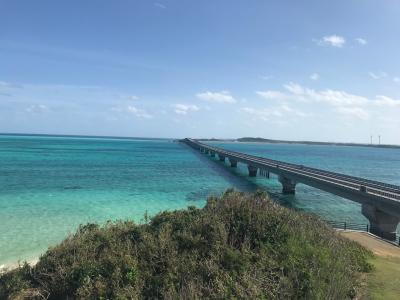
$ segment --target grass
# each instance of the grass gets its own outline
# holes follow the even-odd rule
[[[399,299],[400,295],[400,257],[392,257],[388,256],[384,257],[380,256],[376,256],[370,259],[370,263],[374,266],[374,271],[369,274],[366,279],[367,283],[367,294],[366,299],[386,300],[395,300]]]
[[[78,231],[56,246],[48,250],[34,267],[25,264],[19,268],[0,276],[0,299],[193,299],[351,299],[356,295],[360,286],[360,273],[369,271],[372,267],[368,261],[372,256],[370,252],[356,243],[339,236],[328,226],[316,217],[290,210],[272,202],[265,194],[260,192],[250,195],[229,190],[219,198],[209,198],[205,207],[201,209],[190,207],[185,210],[159,213],[144,224],[136,224],[132,222],[110,222],[104,226],[89,224],[80,227]]]

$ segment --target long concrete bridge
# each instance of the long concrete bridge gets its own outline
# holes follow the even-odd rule
[[[390,240],[396,240],[396,230],[397,226],[400,221],[400,186],[393,185],[371,180],[323,170],[284,162],[270,159],[222,149],[188,138],[180,140],[193,148],[214,157],[218,155],[220,161],[229,160],[231,167],[237,167],[238,163],[246,164],[248,168],[249,176],[254,177],[259,173],[268,178],[270,173],[276,174],[283,188],[282,192],[288,194],[295,194],[296,183],[301,183],[342,197],[362,204],[362,214],[370,221],[370,231],[377,235]]]

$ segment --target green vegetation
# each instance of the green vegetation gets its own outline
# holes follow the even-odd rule
[[[367,279],[367,299],[395,300],[399,299],[400,291],[400,258],[387,256],[387,257],[377,256],[373,258],[372,257],[371,262],[374,267],[374,272],[368,274]]]
[[[210,198],[203,210],[191,207],[186,210],[160,213],[141,226],[130,222],[107,223],[104,227],[93,224],[81,226],[77,232],[55,247],[48,250],[34,267],[25,265],[0,277],[0,299],[28,297],[38,299],[45,297],[52,299],[139,299],[143,298],[162,299],[198,299],[202,298],[229,299],[339,299],[354,298],[359,284],[359,273],[369,271],[371,267],[368,261],[372,254],[356,243],[341,237],[316,217],[292,211],[272,202],[261,191],[251,196],[229,190],[220,198]]]

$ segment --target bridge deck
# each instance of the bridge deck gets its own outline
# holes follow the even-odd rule
[[[366,194],[388,200],[395,201],[400,203],[400,186],[380,182],[352,176],[304,166],[270,159],[227,150],[202,143],[192,139],[186,139],[183,141],[191,146],[205,149],[238,161],[246,164],[250,164],[261,169],[265,169],[278,174],[285,173],[289,176],[294,175],[301,183],[302,179],[306,179],[328,184],[359,192],[360,191]]]

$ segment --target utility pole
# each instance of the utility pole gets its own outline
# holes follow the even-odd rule
[[[372,146],[372,140],[373,136],[371,134],[370,139],[370,143]]]
[[[378,136],[379,140],[379,146],[381,143],[381,136],[380,135]]]

